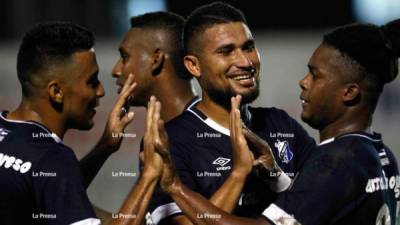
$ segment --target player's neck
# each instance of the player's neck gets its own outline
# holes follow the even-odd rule
[[[23,99],[22,101],[16,110],[11,112],[7,116],[7,118],[12,120],[27,121],[33,121],[42,124],[48,128],[52,132],[56,134],[59,138],[63,139],[66,130],[65,129],[64,123],[60,122],[60,117],[53,113],[53,109],[48,107],[44,104],[40,104],[40,102],[36,102]]]
[[[353,114],[343,116],[337,120],[321,129],[320,130],[319,132],[320,136],[320,142],[321,142],[327,139],[339,136],[343,134],[349,133],[352,132],[364,132],[368,130],[370,128],[371,124],[371,120],[372,118],[366,114],[361,113],[351,113]]]
[[[155,95],[162,105],[161,110],[161,118],[166,122],[174,118],[183,112],[184,109],[188,102],[194,98],[196,94],[192,86],[190,81],[185,81],[184,83],[178,84],[177,83],[171,84],[171,82],[165,82],[164,85],[160,85],[159,91]]]
[[[197,105],[197,109],[204,113],[207,117],[211,119],[223,127],[227,129],[229,129],[230,114],[230,109],[227,109],[211,100],[208,96],[203,94],[202,99]],[[240,111],[243,113],[243,110]],[[242,107],[245,108],[245,106]]]

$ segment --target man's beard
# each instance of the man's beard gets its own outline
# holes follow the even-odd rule
[[[208,95],[212,101],[221,106],[227,110],[231,110],[231,98],[236,96],[237,95],[230,85],[226,90],[217,89],[212,85],[206,85],[205,87],[205,91]],[[259,80],[256,80],[256,89],[247,94],[242,96],[241,104],[247,104],[253,102],[259,95]]]

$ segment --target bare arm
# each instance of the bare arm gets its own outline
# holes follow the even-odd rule
[[[233,151],[233,169],[229,177],[224,183],[210,199],[210,202],[219,208],[229,213],[233,211],[238,201],[244,185],[246,180],[247,175],[251,172],[253,166],[254,158],[253,154],[250,151],[246,141],[242,133],[242,129],[240,115],[234,112],[239,110],[240,103],[242,97],[238,96],[231,99],[230,128],[230,135]]]
[[[184,213],[194,224],[201,225],[270,225],[265,218],[261,217],[257,219],[253,219],[238,217],[230,214],[220,209],[209,202],[209,201],[199,194],[190,190],[180,182],[177,177],[173,185],[172,184],[168,190],[168,192]]]
[[[156,174],[152,174],[148,172],[144,172],[139,179],[127,197],[118,213],[112,214],[111,213],[98,208],[94,206],[95,212],[97,217],[101,220],[102,224],[117,225],[125,225],[132,224],[136,225],[143,224],[148,205],[153,193],[159,178]]]
[[[88,188],[90,184],[93,180],[104,163],[108,158],[111,154],[118,150],[122,142],[122,135],[118,135],[123,133],[126,126],[133,120],[134,114],[133,112],[122,111],[121,109],[125,106],[128,100],[135,88],[136,84],[133,80],[133,75],[130,75],[125,83],[123,88],[112,110],[109,115],[108,120],[101,138],[92,150],[82,159],[80,161],[81,172],[83,177],[84,183],[85,188]]]
[[[160,142],[158,132],[158,124],[160,121],[160,111],[161,107],[160,102],[156,101],[156,97],[151,97],[148,107],[146,122],[146,130],[144,138],[144,148],[143,153],[144,169],[138,181],[132,189],[118,213],[113,215],[110,225],[138,225],[143,224],[148,205],[157,183],[162,173],[163,165],[160,155],[155,152],[155,145]]]

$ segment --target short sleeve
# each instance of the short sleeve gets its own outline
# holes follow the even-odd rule
[[[34,213],[33,217],[40,220],[46,221],[46,224],[52,225],[75,224],[100,224],[100,221],[96,218],[92,207],[90,203],[83,184],[78,162],[72,150],[63,148],[55,149],[54,148],[47,151],[39,163],[32,172],[32,179],[34,195],[38,204],[39,211]]]

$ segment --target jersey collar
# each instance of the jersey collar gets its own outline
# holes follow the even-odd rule
[[[62,143],[62,141],[57,135],[49,130],[46,126],[35,121],[30,121],[14,120],[8,119],[6,118],[8,111],[2,111],[0,114],[0,119],[5,121],[9,123],[20,124],[28,124],[33,125],[39,127],[48,133],[52,135],[51,136],[54,140],[54,141],[58,143]]]
[[[356,137],[364,138],[370,140],[368,141],[376,142],[380,142],[382,141],[381,136],[381,134],[375,132],[371,133],[373,134],[362,131],[358,132],[352,132],[343,134],[336,137],[333,137],[325,140],[319,143],[318,146],[321,146],[332,142],[338,139],[351,136]]]
[[[196,99],[198,100],[192,102],[192,104],[190,104],[186,110],[192,113],[193,114],[204,123],[213,129],[225,135],[230,136],[230,130],[220,125],[216,122],[210,118],[209,118],[203,113],[194,106],[197,104],[200,100],[201,102],[201,98]]]

